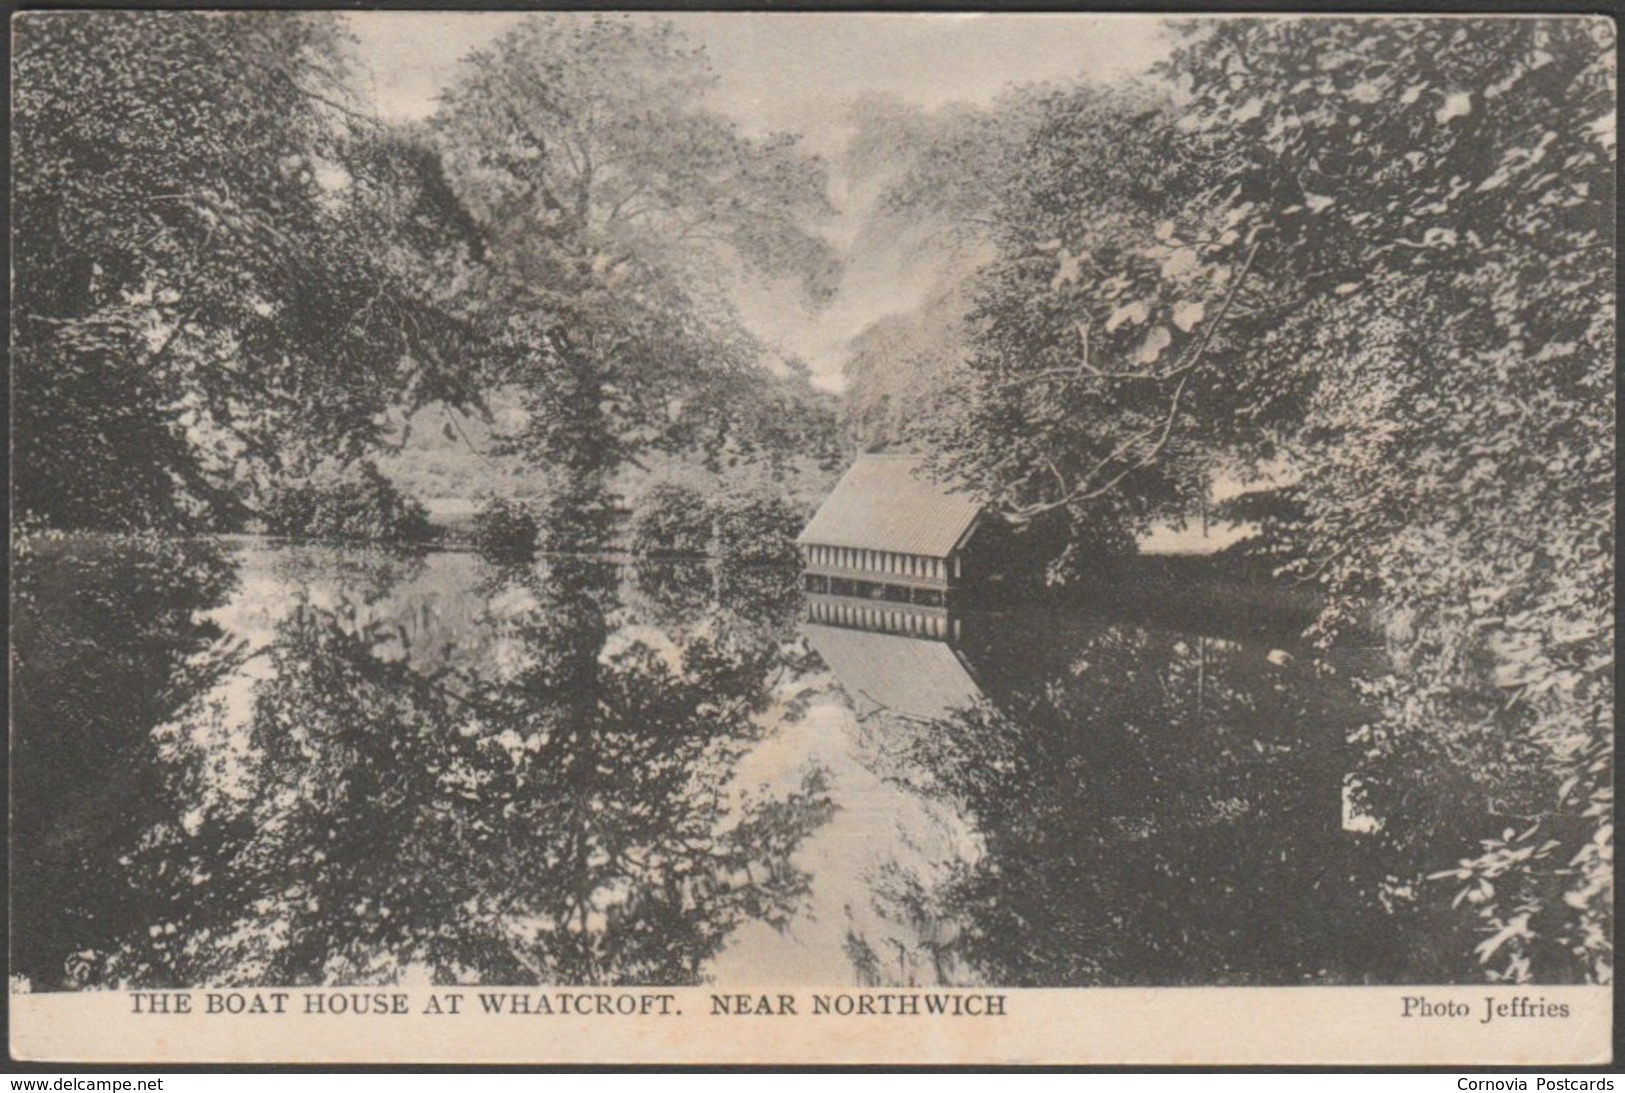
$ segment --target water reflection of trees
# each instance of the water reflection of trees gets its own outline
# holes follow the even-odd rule
[[[166,737],[145,740],[145,759],[137,780],[120,799],[140,805],[86,820],[86,841],[128,834],[67,881],[40,890],[18,921],[35,987],[74,985],[49,972],[70,952],[95,949],[90,977],[109,985],[380,983],[418,976],[440,982],[695,983],[734,927],[751,918],[781,926],[804,900],[809,879],[790,864],[790,854],[831,808],[820,775],[777,797],[743,793],[731,780],[736,761],[759,737],[775,650],[726,630],[671,638],[643,627],[621,629],[617,572],[580,556],[553,558],[539,568],[489,569],[476,593],[487,601],[487,658],[478,666],[414,656],[391,589],[404,571],[388,566],[338,597],[301,594],[236,685],[253,688],[247,704],[208,691],[220,677],[158,672],[154,657],[180,664],[219,633],[194,615],[207,604],[195,593],[159,614],[131,612],[161,638],[100,694],[78,699],[110,722],[118,688],[153,706],[143,724],[175,720]],[[75,693],[32,652],[19,658],[32,695],[65,704]],[[125,595],[147,603],[177,590],[127,580]],[[19,706],[19,724],[31,728],[68,715]],[[54,847],[43,822],[18,845]],[[146,696],[150,679],[177,677],[164,696]],[[119,915],[108,917],[103,889],[124,894]],[[38,757],[35,767],[66,772],[56,757]],[[96,779],[88,758],[68,777]],[[63,906],[80,909],[53,926],[49,916]]]
[[[1401,981],[1438,975],[1439,968],[1420,958],[1404,917],[1385,906],[1380,841],[1342,830],[1342,786],[1348,760],[1343,738],[1361,716],[1342,684],[1268,659],[1264,647],[1113,625],[1042,635],[1047,653],[1020,635],[1005,634],[983,646],[982,677],[1006,682],[992,701],[935,722],[881,715],[871,719],[869,737],[891,776],[966,816],[979,836],[982,852],[931,877],[898,869],[879,879],[877,903],[914,941],[896,964],[885,956],[897,940],[854,935],[848,948],[871,979],[924,977],[1015,986]]]
[[[218,605],[231,589],[235,571],[221,551],[207,543],[85,536],[19,537],[13,550],[12,647],[11,912],[12,970],[38,989],[78,986],[97,977],[107,954],[128,938],[158,926],[149,943],[165,943],[164,925],[179,916],[175,891],[147,888],[126,869],[134,853],[186,843],[185,810],[172,804],[197,794],[204,775],[201,757],[181,754],[163,726],[196,710],[197,699],[241,662],[242,650],[201,614]],[[183,853],[176,866],[197,869],[201,863]]]
[[[770,565],[735,565],[713,562],[642,560],[632,574],[632,612],[648,624],[684,631],[701,622],[719,623],[738,636],[750,633],[763,642],[778,641],[795,631],[803,605],[799,567]]]
[[[383,601],[398,588],[421,577],[426,569],[426,556],[423,552],[375,547],[301,543],[279,549],[269,557],[268,569],[280,583],[299,588],[325,583],[347,590],[357,602],[369,605]]]
[[[781,719],[788,724],[799,720],[811,700],[824,688],[823,665],[798,629],[803,607],[800,566],[738,565],[721,562],[669,562],[644,559],[633,572],[625,595],[632,618],[675,635],[702,633],[738,649],[748,649],[771,669],[766,683]]]

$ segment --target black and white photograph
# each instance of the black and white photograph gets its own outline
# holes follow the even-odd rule
[[[1493,1046],[1607,1022],[1613,958],[1616,24],[1599,16],[78,9],[25,11],[11,21],[10,992],[14,1037],[31,1006],[102,1005],[155,1045],[171,1012],[203,1043],[237,1013],[353,1021],[457,1002],[467,1019],[570,1017],[584,1031],[522,1049],[546,1064],[642,1020],[697,1021],[738,1046],[715,1061],[805,1061],[770,1015],[836,1062],[905,1062],[926,1022],[982,1061],[1079,1062],[999,1046],[1001,1030],[1045,1021],[1036,999],[1226,987],[1283,1011],[1359,987],[1391,1021],[1369,1044],[1453,1029]],[[98,1030],[37,1018],[60,1052],[95,1055]],[[1202,1057],[1181,1027],[1162,1028],[1167,1059]]]

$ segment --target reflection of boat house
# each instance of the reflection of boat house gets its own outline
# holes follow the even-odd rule
[[[809,642],[852,699],[860,716],[880,711],[935,721],[947,717],[952,711],[976,705],[984,696],[967,659],[948,642],[809,623],[803,628]]]
[[[805,564],[807,590],[818,595],[812,607],[814,621],[949,637],[948,608],[967,577],[966,549],[981,523],[982,507],[967,494],[950,492],[925,474],[920,456],[865,454],[857,458],[798,538]]]

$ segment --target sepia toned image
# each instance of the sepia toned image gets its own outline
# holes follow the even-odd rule
[[[1606,18],[79,10],[16,15],[12,28],[10,991],[13,1053],[53,1061],[606,1063],[1606,1063],[1612,1028],[1616,29]]]

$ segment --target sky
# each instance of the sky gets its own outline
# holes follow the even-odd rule
[[[1105,83],[1144,71],[1166,52],[1158,18],[1138,15],[1075,14],[813,13],[711,13],[635,16],[670,20],[706,51],[720,80],[713,105],[751,132],[782,130],[800,133],[809,149],[832,157],[844,141],[847,104],[868,94],[885,93],[932,108],[953,101],[987,103],[1009,84],[1089,79]],[[455,78],[459,60],[528,16],[521,12],[372,12],[348,14],[379,113],[394,120],[422,119],[433,112],[437,93]],[[928,275],[878,284],[875,277],[853,277],[832,305],[815,315],[768,290],[740,301],[747,321],[765,338],[808,361],[819,384],[838,391],[846,343],[868,323],[888,313],[907,310],[929,286]],[[844,225],[831,229],[839,243]]]

